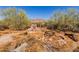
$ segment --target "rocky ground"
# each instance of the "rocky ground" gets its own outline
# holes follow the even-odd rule
[[[79,33],[70,32],[66,31],[68,32],[57,31],[53,31],[45,29],[39,29],[41,30],[33,31],[24,30],[22,31],[18,31],[8,30],[0,31],[0,51],[3,52],[78,52],[79,50]]]

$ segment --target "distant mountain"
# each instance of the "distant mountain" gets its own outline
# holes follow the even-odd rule
[[[47,20],[41,19],[32,19],[32,21],[31,19],[32,23],[44,22]]]

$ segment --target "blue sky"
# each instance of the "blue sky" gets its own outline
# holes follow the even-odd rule
[[[0,6],[0,8],[4,8],[13,7],[20,8],[25,10],[27,15],[30,19],[38,19],[36,18],[41,19],[48,19],[52,16],[53,12],[57,10],[61,10],[61,11],[65,10],[69,8],[74,8],[79,9],[79,6]]]

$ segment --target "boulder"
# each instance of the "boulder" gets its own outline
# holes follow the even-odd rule
[[[73,40],[66,36],[62,35],[58,33],[55,33],[55,35],[51,36],[48,40],[47,42],[49,42],[47,43],[51,45],[53,49],[56,49],[56,51],[68,52],[69,50],[69,52],[75,50],[77,47],[77,43],[73,41]]]
[[[26,47],[28,44],[26,43],[22,43],[20,46],[13,50],[11,51],[14,52],[24,52]]]
[[[8,48],[13,40],[14,40],[13,36],[9,34],[5,34],[7,35],[0,36],[0,51],[8,51],[9,48]]]

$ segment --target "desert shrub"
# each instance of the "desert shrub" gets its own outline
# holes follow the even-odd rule
[[[5,25],[0,25],[0,30],[10,29],[9,28],[9,27]]]
[[[53,15],[49,21],[48,19],[48,26],[49,24],[48,28],[49,27],[52,29],[57,28],[55,29],[66,31],[79,31],[79,13],[76,9],[70,8],[71,9],[67,9],[64,13],[64,11],[56,11]]]
[[[50,25],[49,26],[48,24],[47,29],[56,30],[57,29],[57,25],[53,24]]]

